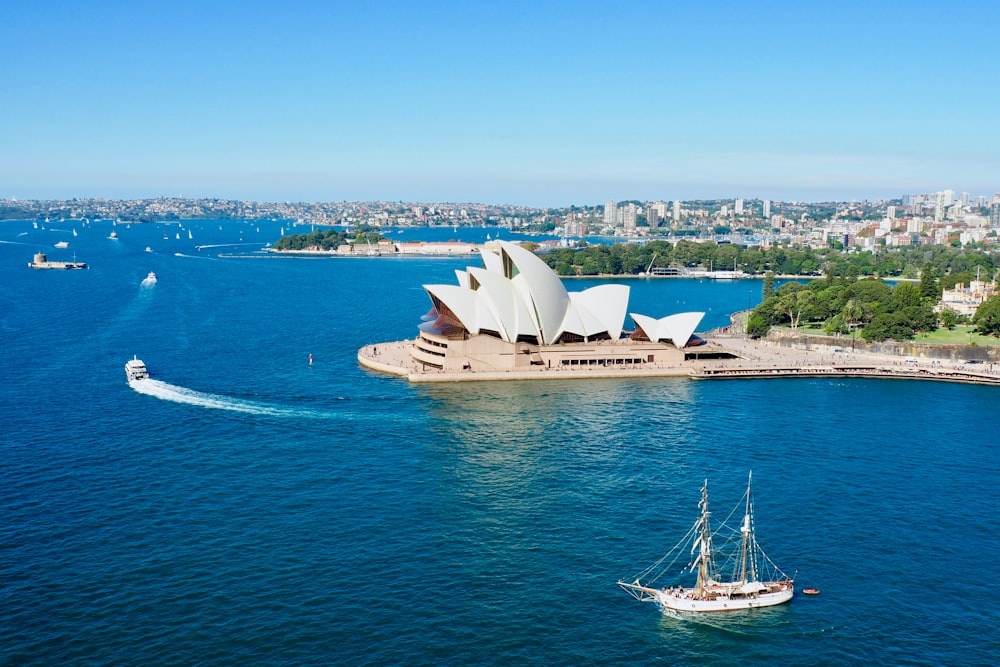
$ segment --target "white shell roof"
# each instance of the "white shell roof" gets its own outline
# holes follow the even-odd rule
[[[485,267],[455,271],[458,285],[424,285],[424,289],[447,308],[472,335],[485,330],[496,332],[504,341],[515,342],[522,336],[535,338],[543,344],[554,344],[565,332],[588,338],[605,333],[615,340],[621,336],[628,305],[629,286],[617,284],[600,285],[581,292],[568,293],[557,274],[532,252],[512,243],[499,241],[499,254],[483,249],[480,253]],[[653,340],[669,338],[682,348],[702,318],[703,313],[685,313],[657,320],[640,315],[631,316]]]
[[[633,320],[646,334],[651,341],[661,341],[670,340],[677,348],[683,348],[690,339],[696,328],[706,314],[702,312],[687,312],[672,315],[658,319],[634,313],[630,314]]]

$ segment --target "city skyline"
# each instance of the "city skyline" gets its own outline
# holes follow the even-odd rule
[[[0,29],[7,71],[1,89],[0,198],[37,199],[163,197],[214,197],[263,201],[454,201],[555,207],[584,202],[732,198],[808,201],[892,200],[910,192],[957,191],[988,195],[1000,191],[1000,94],[992,84],[996,59],[979,27],[1000,19],[1000,8],[988,2],[834,4],[636,3],[617,9],[595,3],[509,3],[497,8],[457,3],[360,5],[332,3],[210,5],[179,2],[166,7],[100,2],[77,6],[13,6]]]

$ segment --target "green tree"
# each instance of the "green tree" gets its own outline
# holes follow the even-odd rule
[[[892,298],[894,305],[894,309],[899,310],[909,307],[919,306],[922,300],[921,291],[914,283],[902,282],[896,285],[892,292]]]
[[[988,335],[1000,335],[1000,293],[992,296],[980,305],[972,321],[975,326],[975,331],[981,334]]]
[[[775,294],[775,284],[773,271],[766,271],[764,278],[762,292],[762,300],[765,300]]]
[[[941,298],[941,290],[934,267],[930,262],[925,263],[920,275],[920,293],[923,298],[932,299],[936,302]]]
[[[766,336],[770,329],[770,325],[765,317],[755,311],[748,317],[747,326],[747,333],[751,338],[758,339]]]
[[[939,318],[943,326],[949,330],[954,330],[958,320],[958,314],[953,310],[949,308],[945,308],[939,315]]]

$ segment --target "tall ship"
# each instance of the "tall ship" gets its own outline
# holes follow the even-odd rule
[[[701,489],[700,514],[686,535],[664,556],[630,581],[617,581],[619,586],[639,601],[656,603],[664,612],[722,612],[772,606],[790,601],[794,594],[793,578],[787,576],[765,554],[756,540],[753,510],[751,471],[745,493],[740,502],[716,530],[711,528],[708,504],[708,480]],[[738,528],[727,523],[737,517],[741,505],[743,509],[742,520]],[[692,554],[694,560],[680,564]]]

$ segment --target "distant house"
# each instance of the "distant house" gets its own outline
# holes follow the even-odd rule
[[[933,308],[937,312],[949,309],[961,315],[971,316],[975,314],[980,305],[991,296],[996,293],[996,283],[977,280],[972,280],[967,288],[964,283],[956,284],[953,290],[943,290],[941,301]]]

